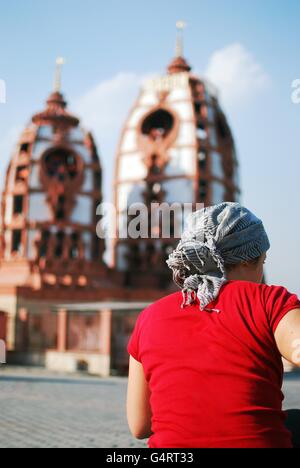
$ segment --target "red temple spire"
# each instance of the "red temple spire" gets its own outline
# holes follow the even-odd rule
[[[183,36],[183,31],[186,27],[186,23],[183,21],[179,21],[176,23],[177,33],[175,55],[175,56],[168,68],[169,75],[170,74],[185,72],[190,72],[191,68],[184,57]]]

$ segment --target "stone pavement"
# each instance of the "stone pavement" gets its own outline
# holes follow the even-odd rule
[[[88,448],[99,447],[107,448],[146,447],[146,441],[135,441],[131,436],[127,427],[125,411],[126,391],[127,381],[123,378],[114,377],[106,379],[101,379],[79,375],[71,376],[49,373],[43,370],[36,370],[1,367],[0,372],[0,448],[71,448],[84,447]],[[300,375],[291,375],[286,377],[286,408],[296,407],[300,408]]]

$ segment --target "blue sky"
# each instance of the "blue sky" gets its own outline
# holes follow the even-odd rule
[[[189,24],[185,36],[185,55],[196,71],[213,77],[220,89],[225,111],[230,121],[236,140],[241,168],[243,203],[264,219],[272,244],[267,269],[268,282],[283,285],[300,294],[298,238],[299,220],[298,203],[300,105],[291,104],[291,82],[300,77],[299,33],[300,2],[296,0],[201,0],[129,1],[113,0],[106,2],[99,0],[0,0],[0,79],[5,79],[7,86],[7,104],[0,106],[0,170],[2,177],[9,158],[9,153],[20,130],[34,112],[40,110],[52,86],[55,56],[62,55],[68,60],[63,73],[63,88],[70,105],[82,118],[82,123],[94,132],[102,157],[105,174],[105,194],[109,199],[114,154],[121,126],[145,76],[163,72],[173,55],[175,40],[175,21],[183,19]]]

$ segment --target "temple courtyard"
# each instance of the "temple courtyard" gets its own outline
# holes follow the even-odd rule
[[[98,447],[107,448],[146,447],[146,442],[135,441],[129,433],[126,422],[125,407],[127,379],[115,377],[104,379],[100,379],[77,374],[73,376],[50,373],[40,369],[9,368],[0,367],[0,448],[94,448]],[[285,408],[300,408],[300,374],[288,374],[285,380],[285,391],[286,397]]]

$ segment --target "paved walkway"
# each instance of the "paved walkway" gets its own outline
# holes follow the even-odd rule
[[[146,447],[146,443],[137,441],[132,438],[127,427],[125,412],[125,405],[127,381],[123,378],[98,379],[90,377],[58,375],[39,370],[0,368],[0,448],[54,448],[101,447],[105,448]],[[287,398],[286,407],[300,407],[300,375],[287,377],[285,386]]]

